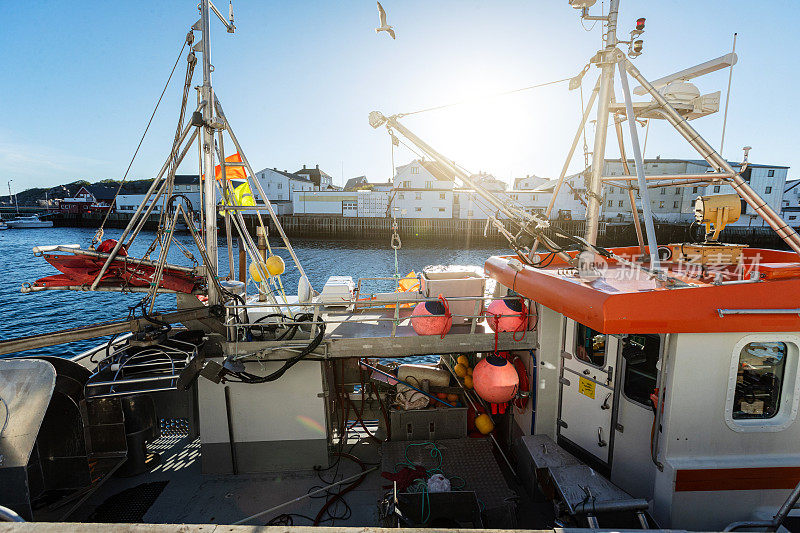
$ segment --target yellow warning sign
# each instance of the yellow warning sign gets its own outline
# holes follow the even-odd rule
[[[593,381],[579,376],[578,392],[592,399],[596,398],[595,397],[595,389],[596,385]]]

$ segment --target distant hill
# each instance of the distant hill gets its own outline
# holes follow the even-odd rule
[[[120,184],[119,180],[105,179],[92,184],[85,180],[78,180],[70,183],[48,188],[32,188],[15,194],[20,206],[30,206],[37,205],[37,201],[48,199],[52,200],[73,197],[81,187],[86,187],[94,193],[96,189],[106,191],[110,191],[113,196]],[[152,183],[152,179],[125,181],[119,194],[144,194]],[[0,196],[0,205],[11,205],[9,195]]]

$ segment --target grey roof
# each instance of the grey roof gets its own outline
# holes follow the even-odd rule
[[[795,179],[797,180],[791,180],[786,182],[784,192],[787,192],[793,189],[799,185],[800,185],[800,179]]]
[[[255,173],[258,174],[265,171],[271,171],[282,175],[288,178],[296,181],[300,181],[308,183],[313,183],[313,181],[305,177],[289,172],[286,170],[279,170],[274,167],[272,168],[265,168]]]
[[[328,178],[332,184],[333,179],[330,175],[319,169],[319,165],[317,165],[316,168],[307,168],[305,167],[295,172],[294,174],[301,177],[305,176],[316,185],[320,186],[322,176]]]
[[[113,200],[116,194],[118,188],[118,184],[109,184],[97,183],[88,185],[82,187],[89,191],[97,200]]]
[[[199,175],[195,174],[189,175],[177,175],[176,173],[174,183],[180,185],[199,184]]]
[[[360,176],[348,179],[344,186],[344,190],[348,190],[353,188],[359,185],[362,185],[368,183],[366,176]]]

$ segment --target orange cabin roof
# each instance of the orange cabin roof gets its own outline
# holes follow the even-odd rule
[[[546,268],[525,267],[519,273],[510,266],[508,261],[516,256],[492,256],[484,264],[488,276],[526,297],[596,330],[606,333],[752,332],[780,331],[800,331],[800,258],[793,252],[745,248],[740,264],[702,272],[699,267],[684,263],[662,263],[662,267],[678,284],[673,286],[656,280],[644,271],[609,260],[603,276],[593,282],[579,279],[576,271],[557,258]],[[796,309],[796,313],[742,314],[720,314],[719,309]],[[639,255],[639,247],[611,248],[619,256],[630,260]],[[722,276],[722,284],[714,282],[719,280],[718,271]]]

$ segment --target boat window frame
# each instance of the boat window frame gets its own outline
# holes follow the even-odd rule
[[[724,415],[725,421],[729,428],[738,432],[775,432],[782,431],[791,426],[796,419],[800,402],[800,375],[798,368],[800,361],[800,338],[796,335],[790,335],[779,333],[747,335],[741,338],[733,347],[727,387]],[[770,418],[733,419],[733,406],[741,352],[747,344],[759,342],[777,342],[784,343],[788,349],[785,358],[783,381],[779,398],[778,412]]]
[[[594,329],[576,320],[573,320],[574,325],[573,329],[572,348],[572,354],[576,361],[596,369],[604,369],[608,364],[608,351],[610,335]],[[602,364],[598,365],[582,359],[577,356],[578,340],[578,330],[581,326],[596,332],[605,336],[605,340],[603,354],[603,359]]]
[[[618,345],[619,358],[622,364],[622,368],[620,374],[620,393],[628,402],[652,412],[653,408],[651,405],[645,404],[631,398],[625,391],[625,385],[628,368],[628,361],[621,356],[622,344],[622,337],[636,334],[625,334],[620,336],[620,341]],[[657,335],[659,339],[659,343],[658,358],[656,364],[656,373],[655,380],[656,388],[658,388],[662,369],[666,339],[665,334],[657,333],[659,334],[647,334],[650,335]]]

